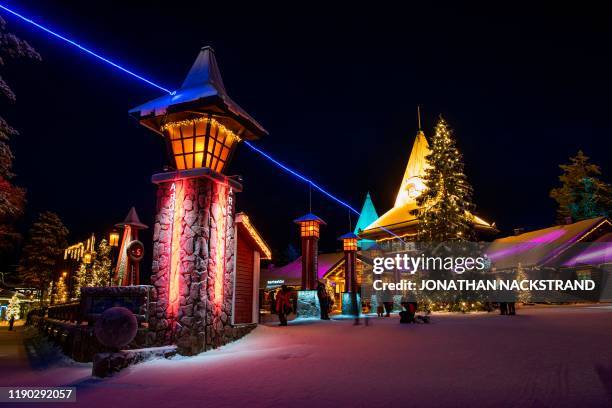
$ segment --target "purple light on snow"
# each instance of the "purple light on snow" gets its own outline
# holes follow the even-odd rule
[[[578,255],[565,262],[563,266],[574,266],[582,264],[598,265],[606,263],[612,261],[612,243],[596,243]]]
[[[508,244],[510,248],[501,249],[490,254],[487,256],[493,261],[499,260],[508,256],[513,255],[533,249],[541,245],[550,243],[556,240],[565,234],[567,232],[562,229],[558,229],[516,244]]]

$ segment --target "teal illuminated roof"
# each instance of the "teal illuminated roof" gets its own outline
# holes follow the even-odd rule
[[[363,205],[360,216],[357,222],[354,232],[357,234],[362,230],[364,230],[371,224],[379,218],[379,217],[373,203],[369,192],[368,192]]]

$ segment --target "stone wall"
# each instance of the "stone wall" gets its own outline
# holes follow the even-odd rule
[[[153,246],[152,283],[155,287],[153,298],[154,311],[150,320],[150,330],[154,332],[156,346],[176,344],[180,354],[191,355],[220,346],[245,334],[243,329],[231,327],[234,256],[234,192],[229,186],[205,177],[180,179],[159,183],[157,197],[157,213],[154,227]]]

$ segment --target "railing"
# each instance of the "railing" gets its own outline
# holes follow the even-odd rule
[[[47,310],[47,317],[53,319],[64,321],[73,322],[79,323],[81,319],[80,312],[81,308],[79,302],[71,302],[73,303],[68,303],[50,306]]]

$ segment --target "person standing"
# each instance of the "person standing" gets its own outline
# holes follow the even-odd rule
[[[515,306],[515,302],[508,302],[507,305],[507,309],[508,315],[515,315],[516,313]]]
[[[288,289],[286,285],[283,285],[279,291],[276,296],[276,311],[279,317],[280,326],[287,326],[287,319],[286,315],[291,308],[291,303],[289,297]]]
[[[329,296],[326,289],[325,285],[320,281],[318,281],[317,288],[317,296],[319,300],[321,316],[321,320],[330,320],[329,315]]]
[[[499,302],[500,314],[501,315],[507,315],[508,313],[508,303],[506,302]]]
[[[269,299],[270,311],[273,315],[276,311],[276,297],[275,295],[277,291],[275,290],[271,290],[269,294]]]
[[[9,331],[12,331],[14,326],[15,318],[15,317],[16,316],[12,315],[9,321]]]

